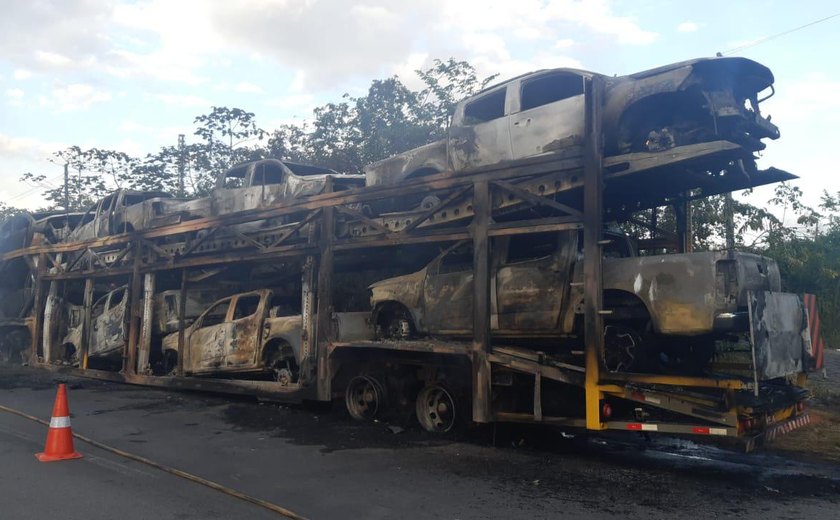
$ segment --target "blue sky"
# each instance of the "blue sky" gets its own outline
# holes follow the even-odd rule
[[[69,145],[116,149],[140,156],[176,142],[179,132],[191,137],[192,119],[215,105],[243,108],[256,113],[259,125],[269,130],[281,123],[309,119],[312,107],[339,98],[343,93],[360,94],[373,79],[397,74],[412,86],[414,69],[427,67],[432,59],[453,57],[474,63],[484,75],[499,72],[504,77],[541,68],[573,66],[608,74],[625,74],[684,59],[714,55],[840,12],[840,5],[827,1],[672,2],[655,0],[614,1],[474,0],[239,0],[235,2],[216,0],[77,0],[26,2],[0,0],[0,189],[0,200],[15,206],[38,207],[41,189],[17,181],[23,172],[44,173],[56,185],[62,169],[46,160],[52,152]],[[840,46],[840,17],[736,52],[771,67],[776,77],[776,96],[761,107],[781,129],[782,139],[770,143],[759,166],[777,166],[803,177],[799,184],[812,204],[817,202],[820,190],[840,191],[832,155],[840,112],[840,62],[834,53]],[[765,188],[750,199],[760,203],[771,196]]]

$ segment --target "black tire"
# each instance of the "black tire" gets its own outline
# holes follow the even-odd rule
[[[428,432],[437,434],[448,433],[460,430],[464,424],[469,400],[460,398],[456,392],[439,382],[428,383],[418,394],[415,403],[415,409],[416,417],[421,427]]]
[[[377,378],[369,375],[363,375],[353,378],[348,384],[345,391],[345,405],[348,412],[352,418],[361,421],[371,421],[382,416],[387,407],[387,397],[384,387]]]

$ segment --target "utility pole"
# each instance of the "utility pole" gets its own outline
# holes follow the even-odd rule
[[[181,198],[185,197],[185,188],[184,184],[185,170],[185,134],[179,134],[178,137],[178,197]]]
[[[69,164],[65,162],[64,167],[64,204],[65,212],[70,212],[69,201]]]
[[[725,228],[725,237],[726,249],[731,255],[734,250],[735,245],[734,224],[734,204],[732,192],[726,192],[724,196],[724,206]]]

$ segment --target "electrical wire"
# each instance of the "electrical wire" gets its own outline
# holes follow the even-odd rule
[[[290,510],[275,504],[246,494],[223,485],[163,464],[155,462],[144,457],[126,452],[122,450],[109,446],[83,435],[73,432],[72,436],[95,447],[130,460],[144,464],[181,478],[185,479],[269,510],[292,520],[307,520],[306,518]],[[38,423],[50,427],[49,422],[15,409],[0,405],[0,410]]]
[[[808,23],[776,34],[764,37],[734,48],[720,53],[720,55],[726,55],[746,49],[777,38],[806,28],[840,16],[840,13],[836,13],[831,15]]]

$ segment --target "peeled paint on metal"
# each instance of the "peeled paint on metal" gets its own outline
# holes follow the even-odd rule
[[[765,380],[789,376],[803,371],[804,340],[809,334],[803,303],[797,294],[762,291],[749,292],[751,314],[750,319],[755,352],[756,371],[760,380]]]

